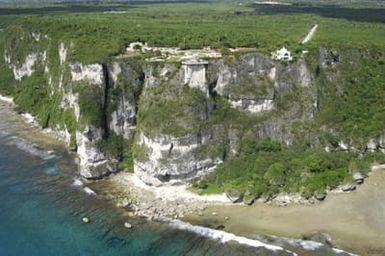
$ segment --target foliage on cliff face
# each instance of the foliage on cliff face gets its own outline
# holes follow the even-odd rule
[[[322,70],[319,78],[320,100],[320,112],[318,115],[318,123],[332,127],[340,136],[353,142],[357,142],[357,146],[363,148],[368,138],[377,137],[385,130],[385,109],[384,100],[385,84],[384,80],[385,60],[385,56],[384,51],[373,49],[356,49],[358,50],[341,51],[341,62],[337,67]],[[333,81],[329,81],[331,76],[336,76]]]
[[[200,126],[208,117],[210,100],[206,99],[204,93],[197,89],[193,89],[187,86],[180,86],[180,87],[165,84],[155,87],[146,88],[142,94],[139,102],[138,119],[138,123],[142,130],[148,134],[152,135],[161,134],[176,136],[182,136],[190,134],[196,134]]]
[[[212,144],[197,149],[197,156],[220,156],[224,161],[214,173],[201,182],[206,184],[204,192],[219,191],[232,187],[258,195],[270,196],[281,191],[300,193],[306,197],[333,188],[342,183],[350,181],[355,171],[367,172],[369,163],[383,160],[383,155],[367,154],[362,158],[356,153],[339,152],[325,153],[322,147],[326,145],[336,146],[341,139],[362,150],[370,138],[377,138],[384,133],[385,121],[385,84],[384,25],[377,17],[374,21],[356,20],[360,17],[345,19],[329,19],[319,14],[299,13],[295,16],[289,15],[285,9],[275,13],[262,14],[252,6],[238,6],[223,4],[219,8],[201,4],[146,6],[130,9],[124,14],[80,13],[39,16],[32,15],[3,23],[10,27],[0,33],[0,92],[14,96],[20,111],[28,111],[35,115],[42,126],[67,128],[74,141],[74,132],[88,124],[100,127],[105,126],[106,122],[121,96],[139,98],[137,118],[138,129],[153,137],[160,134],[176,136],[195,134],[201,129],[212,128],[216,130],[216,138]],[[78,61],[85,63],[97,62],[107,64],[119,53],[123,52],[126,44],[135,40],[140,40],[156,46],[176,46],[198,48],[209,46],[222,48],[235,47],[256,47],[258,52],[268,53],[286,44],[298,58],[304,48],[310,51],[305,58],[316,78],[310,89],[297,85],[284,92],[278,90],[271,81],[261,76],[256,86],[246,79],[241,87],[235,87],[229,94],[239,96],[274,94],[275,110],[269,113],[254,115],[242,113],[230,107],[227,98],[216,95],[208,100],[202,91],[184,86],[165,83],[142,90],[143,61],[139,58],[129,64],[133,70],[120,79],[113,88],[109,88],[106,106],[100,88],[85,83],[73,84],[68,71],[69,64]],[[123,168],[132,169],[133,160],[145,161],[149,152],[144,146],[135,147],[109,130],[99,146],[107,156],[121,160]],[[10,65],[4,61],[6,50],[11,59],[13,65],[20,66],[28,54],[46,51],[48,72],[44,72],[44,66],[38,63],[32,68],[36,71],[29,77],[15,82]],[[293,146],[286,146],[282,140],[266,138],[258,133],[259,129],[271,125],[275,128],[286,123],[294,139]],[[73,108],[64,109],[60,105],[62,94],[58,88],[62,74],[64,90],[70,89],[79,94],[80,122],[77,124]],[[319,67],[319,46],[335,50],[340,56],[339,62],[332,66]],[[319,28],[313,40],[306,46],[297,44],[313,23],[318,23]],[[315,102],[317,109],[312,120],[299,118],[307,109],[309,102]],[[60,66],[58,50],[62,41],[68,49],[68,57],[65,65]],[[36,40],[31,32],[40,34],[41,39]],[[311,93],[314,88],[317,98],[313,98]],[[226,56],[230,64],[234,56]],[[293,115],[299,120],[290,123]]]

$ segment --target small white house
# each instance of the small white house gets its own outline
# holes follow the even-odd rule
[[[292,59],[292,57],[290,51],[289,51],[284,47],[282,47],[282,48],[273,53],[272,54],[273,59],[281,60],[286,61],[291,61]]]

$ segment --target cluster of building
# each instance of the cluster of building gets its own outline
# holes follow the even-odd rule
[[[177,58],[184,62],[187,61],[192,60],[196,61],[197,59],[206,58],[221,58],[222,56],[220,49],[213,49],[208,47],[201,49],[193,49],[183,50],[179,48],[173,47],[150,47],[147,43],[137,42],[132,42],[126,49],[126,53],[138,53],[155,52],[159,52],[162,56],[153,57],[152,60],[157,61],[161,61],[168,60],[173,58]],[[285,61],[291,61],[293,58],[290,51],[284,47],[283,47],[275,52],[271,53],[272,58],[276,60]],[[231,50],[236,53],[237,49],[232,49]]]
[[[209,58],[218,58],[222,57],[221,51],[218,49],[213,49],[209,47],[206,47],[202,49],[193,49],[183,50],[179,48],[173,47],[150,47],[147,43],[137,42],[131,42],[126,49],[127,52],[135,52],[139,53],[154,52],[158,52],[162,55],[154,58],[159,59],[165,59],[178,58],[182,60],[190,59]]]

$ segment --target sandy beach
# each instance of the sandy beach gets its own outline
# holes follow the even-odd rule
[[[357,190],[348,193],[330,194],[323,203],[312,205],[288,205],[283,207],[258,203],[250,207],[238,205],[223,206],[210,206],[205,209],[204,216],[189,215],[183,220],[199,225],[223,225],[226,231],[249,237],[254,237],[260,234],[289,237],[300,238],[311,233],[320,232],[328,233],[336,244],[343,249],[363,255],[385,255],[385,168],[376,168],[371,174]],[[212,216],[211,212],[217,212],[216,216]]]
[[[385,251],[385,170],[382,166],[373,169],[369,178],[354,191],[347,193],[329,193],[326,201],[312,205],[306,205],[290,204],[283,206],[258,202],[251,206],[246,206],[242,204],[231,204],[224,194],[220,195],[200,196],[189,191],[187,186],[176,186],[154,187],[147,186],[133,174],[127,173],[120,173],[94,183],[97,193],[114,198],[119,206],[125,208],[139,216],[147,216],[150,220],[165,216],[182,220],[196,225],[214,228],[223,226],[223,230],[241,236],[257,239],[261,235],[295,238],[302,238],[318,232],[329,234],[335,246],[342,249],[362,255],[384,255]]]

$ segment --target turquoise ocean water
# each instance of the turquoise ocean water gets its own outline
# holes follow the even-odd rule
[[[100,198],[94,195],[87,195],[82,187],[75,187],[73,183],[78,171],[77,166],[64,147],[56,145],[48,146],[36,145],[24,137],[26,126],[16,114],[6,105],[0,102],[0,256],[82,256],[101,255],[105,256],[136,255],[286,255],[293,255],[289,250],[301,255],[346,255],[337,253],[328,247],[311,244],[275,239],[268,241],[286,249],[273,251],[263,247],[243,245],[236,242],[224,243],[212,238],[229,237],[233,234],[223,234],[219,231],[202,229],[198,227],[176,228],[179,224],[169,225],[138,218],[128,220],[134,224],[134,229],[126,229],[123,225],[127,219],[122,218],[122,210],[115,207],[112,202]],[[91,223],[87,224],[82,223],[81,219],[86,216],[91,219]],[[254,245],[260,243],[256,240],[248,241],[240,240]]]

